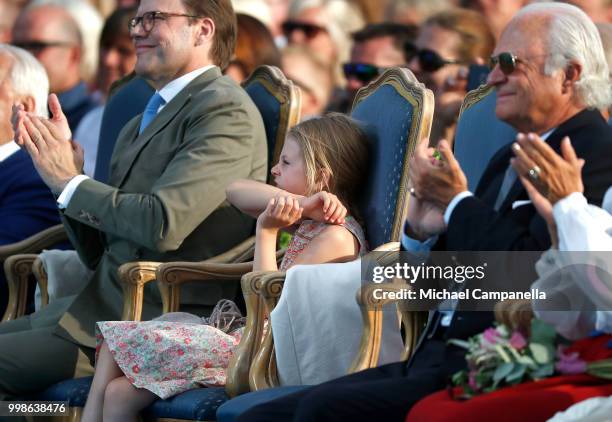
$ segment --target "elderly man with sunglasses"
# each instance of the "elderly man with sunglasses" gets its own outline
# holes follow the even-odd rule
[[[245,239],[252,232],[253,221],[226,202],[225,187],[234,180],[244,177],[264,182],[267,172],[267,149],[262,117],[244,90],[221,73],[234,51],[236,36],[236,20],[230,0],[202,1],[196,0],[141,0],[136,16],[128,23],[137,54],[136,73],[149,81],[156,91],[141,114],[129,121],[118,136],[112,159],[108,185],[81,175],[82,158],[73,149],[65,117],[55,96],[50,96],[51,120],[45,120],[15,107],[13,121],[17,141],[27,150],[44,182],[56,194],[64,226],[81,259],[95,273],[78,295],[59,299],[32,315],[0,324],[0,399],[35,392],[63,379],[93,373],[93,358],[96,342],[94,332],[97,321],[122,319],[123,294],[116,270],[121,264],[133,261],[199,261],[221,253]],[[161,314],[161,301],[155,285],[145,288],[143,319]],[[214,306],[224,288],[215,287],[204,292],[198,305],[202,313]]]
[[[557,3],[537,3],[523,9],[509,24],[502,35],[495,51],[495,65],[488,80],[498,90],[497,115],[522,132],[533,132],[557,150],[563,137],[570,137],[578,155],[586,161],[583,171],[585,195],[591,203],[599,204],[612,180],[612,132],[597,109],[607,106],[610,102],[608,71],[597,29],[585,14],[573,6]],[[466,180],[446,141],[438,147],[443,159],[423,141],[418,147],[411,165],[413,188],[403,245],[409,251],[424,253],[430,251],[545,251],[551,243],[545,222],[537,213],[510,164],[512,153],[509,146],[501,150],[491,161],[474,195],[467,191]],[[363,371],[288,395],[251,408],[238,417],[238,421],[369,421],[374,420],[403,421],[408,411],[416,402],[430,393],[444,388],[450,376],[466,366],[464,350],[447,344],[449,338],[464,339],[481,332],[493,323],[492,312],[451,311],[444,312],[432,311],[427,327],[411,360]],[[530,178],[537,179],[544,169],[533,167]],[[495,415],[498,420],[512,420],[511,411],[505,415]],[[526,268],[536,263],[520,262]]]

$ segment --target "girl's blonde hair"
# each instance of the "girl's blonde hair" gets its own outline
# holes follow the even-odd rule
[[[358,194],[363,188],[368,165],[368,143],[367,136],[355,121],[346,115],[338,113],[330,113],[324,116],[304,121],[290,130],[289,134],[299,145],[304,157],[306,177],[308,189],[307,196],[323,190],[328,191],[336,195],[347,208],[352,217],[359,219],[359,214],[357,208]]]

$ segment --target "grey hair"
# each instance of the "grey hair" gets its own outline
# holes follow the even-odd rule
[[[530,13],[552,17],[548,29],[548,51],[550,55],[546,62],[544,71],[547,75],[551,75],[556,71],[568,65],[570,61],[577,61],[582,67],[580,78],[575,84],[576,96],[588,108],[606,109],[612,102],[612,90],[610,86],[609,69],[604,52],[600,35],[594,23],[582,10],[575,6],[564,3],[541,2],[531,4],[523,8],[515,15],[515,20]]]
[[[13,46],[5,44],[0,44],[0,53],[5,53],[13,58],[13,62],[10,74],[10,79],[13,90],[17,96],[32,96],[35,101],[35,113],[44,117],[48,117],[47,100],[49,93],[49,81],[46,72],[44,68],[33,55],[23,49]]]

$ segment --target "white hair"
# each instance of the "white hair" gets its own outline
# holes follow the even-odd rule
[[[297,0],[292,3],[289,12],[289,17],[293,18],[299,15],[303,11],[310,8],[320,7],[324,10],[327,16],[326,28],[336,48],[337,54],[337,58],[334,70],[336,81],[343,85],[344,83],[344,78],[340,64],[348,61],[350,56],[350,50],[352,42],[350,34],[362,28],[365,24],[365,18],[355,3],[344,0]]]
[[[91,81],[97,74],[99,49],[99,41],[103,25],[103,20],[100,14],[89,2],[81,0],[34,0],[27,6],[28,10],[45,5],[55,5],[65,9],[76,23],[79,29],[82,41],[82,54],[80,66],[80,70],[81,78],[87,81]]]
[[[606,109],[612,102],[612,91],[610,86],[609,69],[604,52],[600,35],[594,23],[582,10],[575,6],[563,3],[540,2],[531,4],[523,8],[516,14],[514,19],[518,19],[526,15],[542,15],[551,17],[550,23],[548,27],[548,51],[550,55],[546,62],[544,71],[547,75],[551,75],[556,71],[565,67],[572,61],[578,62],[582,67],[580,78],[575,84],[577,98],[588,108]]]
[[[13,61],[10,74],[10,79],[13,91],[19,96],[33,96],[35,103],[35,113],[44,117],[48,117],[47,100],[49,93],[49,81],[46,72],[44,68],[33,55],[23,49],[13,46],[5,44],[0,44],[0,53],[4,53],[12,57]]]

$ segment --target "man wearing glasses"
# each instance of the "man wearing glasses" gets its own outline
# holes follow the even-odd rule
[[[50,83],[50,92],[57,94],[68,120],[71,130],[75,130],[83,116],[98,105],[89,94],[87,86],[81,79],[81,64],[83,52],[82,36],[77,24],[64,7],[57,5],[35,5],[25,9],[18,18],[13,28],[13,44],[30,52],[43,64],[48,75]]]
[[[398,66],[404,66],[411,60],[411,55],[407,53],[404,47],[407,43],[412,43],[416,36],[416,27],[392,23],[382,23],[378,24],[371,24],[352,34],[353,46],[351,52],[350,62],[343,64],[343,71],[347,81],[345,98],[336,106],[332,106],[336,111],[349,112],[356,93],[388,68]]]
[[[610,105],[609,73],[597,29],[587,16],[575,7],[559,3],[535,3],[521,10],[505,29],[494,52],[493,67],[488,82],[496,87],[498,96],[496,114],[522,132],[535,132],[532,142],[546,142],[558,151],[563,138],[569,136],[578,155],[586,161],[582,170],[585,192],[591,203],[599,204],[612,180],[612,171],[609,158],[612,154],[612,131],[597,109]],[[551,245],[545,222],[537,213],[520,182],[510,167],[511,147],[504,148],[492,159],[474,195],[467,191],[466,180],[447,143],[439,147],[443,159],[439,160],[424,140],[418,147],[410,166],[412,186],[406,235],[402,241],[406,250],[424,252],[431,250],[464,251],[544,251]],[[492,325],[492,312],[451,312],[445,314],[435,311],[430,314],[430,321],[411,359],[355,373],[254,407],[240,416],[238,421],[369,421],[373,420],[402,421],[415,403],[434,391],[444,389],[450,376],[466,366],[464,350],[447,344],[447,340],[453,338],[466,339]],[[529,176],[535,184],[546,169],[533,166]],[[521,262],[524,267],[535,263]]]
[[[13,119],[17,139],[27,150],[43,180],[57,196],[64,225],[83,262],[95,271],[93,277],[83,283],[86,287],[76,296],[59,299],[33,315],[0,324],[0,399],[40,390],[61,380],[93,373],[94,333],[96,321],[122,319],[123,293],[116,271],[121,264],[133,261],[199,261],[221,253],[245,239],[252,231],[253,221],[228,204],[225,197],[225,187],[234,180],[244,178],[265,181],[267,171],[267,153],[265,133],[261,116],[245,92],[229,78],[221,75],[221,68],[227,66],[235,46],[236,22],[230,0],[142,0],[136,16],[128,23],[137,54],[136,73],[147,79],[156,90],[142,114],[129,121],[118,136],[111,164],[109,183],[104,184],[82,175],[75,161],[82,160],[70,145],[70,131],[55,96],[50,96],[51,120],[45,121],[15,108]],[[145,288],[143,320],[162,314],[157,287]],[[202,313],[219,298],[217,285],[205,296],[211,303],[202,303]]]

